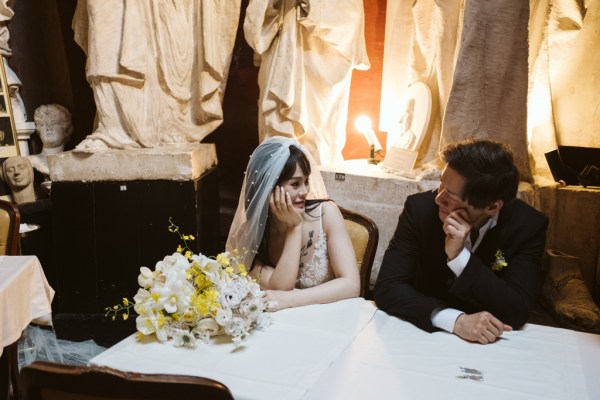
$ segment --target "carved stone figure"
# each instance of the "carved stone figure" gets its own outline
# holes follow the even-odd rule
[[[427,85],[422,82],[416,82],[407,89],[401,102],[403,110],[397,125],[390,130],[388,137],[387,148],[396,147],[411,151],[418,151],[428,128],[431,111],[431,94]]]
[[[151,148],[174,143],[199,142],[222,123],[222,100],[239,18],[240,0],[175,0],[171,1],[147,0],[114,1],[96,0],[79,0],[73,21],[76,42],[82,47],[88,57],[86,69],[87,78],[93,90],[97,108],[96,127],[93,133],[77,146],[75,150],[92,152],[110,148]]]
[[[18,204],[32,202],[36,200],[36,196],[34,186],[33,168],[28,158],[23,156],[14,156],[6,159],[0,169],[3,180],[7,183],[12,193],[12,198],[14,202]]]
[[[271,0],[250,0],[244,23],[245,38],[260,60],[260,67],[258,81],[260,89],[259,106],[259,142],[271,136],[283,136],[295,138],[308,149],[319,164],[333,163],[343,161],[342,150],[345,144],[349,89],[353,68],[366,69],[370,66],[366,51],[364,36],[364,12],[362,0],[285,0],[276,2]]]
[[[73,132],[72,120],[70,112],[64,106],[57,104],[41,105],[35,110],[34,119],[38,133],[43,144],[42,150],[39,154],[28,156],[33,168],[40,172],[47,178],[49,177],[49,170],[47,157],[51,154],[58,154],[64,150],[64,146],[71,136]]]
[[[412,123],[414,108],[414,99],[409,99],[407,104],[406,109],[402,115],[399,122],[399,128],[400,136],[396,144],[399,147],[409,150],[415,150],[415,144],[416,138],[415,134],[412,130]]]
[[[25,125],[27,120],[27,116],[24,104],[20,95],[20,91],[22,84],[19,78],[10,67],[7,61],[7,57],[13,55],[8,42],[10,37],[7,25],[14,15],[14,11],[8,6],[8,0],[0,0],[0,52],[6,73],[6,77],[10,96],[15,126],[17,130],[21,130]]]

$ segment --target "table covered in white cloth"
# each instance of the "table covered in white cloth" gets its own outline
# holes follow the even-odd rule
[[[0,355],[3,353],[3,348],[17,341],[28,324],[33,321],[42,324],[51,324],[51,303],[54,296],[54,291],[48,283],[38,259],[34,256],[0,256]]]
[[[142,373],[164,373],[202,376],[218,380],[228,386],[236,399],[435,399],[443,398],[478,399],[600,399],[600,336],[535,325],[530,325],[489,345],[469,343],[445,332],[427,333],[406,322],[375,309],[372,303],[361,299],[351,299],[324,305],[315,305],[279,311],[273,314],[274,323],[265,332],[253,332],[246,346],[235,351],[229,340],[222,338],[194,349],[175,348],[170,343],[162,344],[151,338],[140,341],[133,335],[91,360],[91,364]]]
[[[273,314],[273,324],[264,331],[253,331],[246,345],[235,350],[231,341],[224,337],[213,340],[208,344],[201,344],[195,349],[177,348],[168,343],[163,344],[152,338],[139,341],[134,334],[92,359],[89,364],[111,367],[117,369],[142,373],[164,373],[202,376],[217,380],[228,386],[236,399],[300,399],[323,373],[340,355],[370,321],[377,309],[371,302],[356,298],[329,304],[287,309]]]
[[[505,334],[495,343],[484,345],[467,342],[454,335],[444,332],[426,333],[409,323],[378,310],[374,318],[345,352],[319,380],[303,399],[326,399],[330,400],[353,399],[478,399],[514,400],[519,399],[600,399],[600,336],[545,326],[527,324],[520,330]]]

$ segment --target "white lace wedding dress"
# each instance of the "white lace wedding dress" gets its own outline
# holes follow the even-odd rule
[[[309,221],[305,221],[305,226],[303,234],[303,246],[301,252],[299,275],[296,283],[296,287],[302,289],[316,286],[333,279],[335,276],[329,263],[327,248],[327,238],[323,228],[322,221],[323,211],[322,213],[322,202],[317,208],[310,213],[316,216]]]

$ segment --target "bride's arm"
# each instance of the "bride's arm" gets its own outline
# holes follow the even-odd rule
[[[350,238],[345,228],[343,217],[337,206],[331,202],[323,202],[323,226],[328,240],[327,244],[329,260],[336,278],[315,287],[298,290],[268,290],[265,294],[265,299],[269,301],[277,301],[277,305],[269,308],[269,312],[280,309],[318,303],[327,303],[347,298],[359,296],[360,288],[360,279],[354,251]]]
[[[301,248],[302,230],[302,216],[293,205],[289,194],[284,191],[282,187],[278,187],[271,195],[269,201],[269,206],[274,220],[278,220],[286,229],[281,233],[285,235],[285,240],[281,255],[275,268],[271,268],[266,271],[264,266],[262,273],[269,275],[260,278],[262,289],[287,290],[293,290],[298,276],[298,272]]]

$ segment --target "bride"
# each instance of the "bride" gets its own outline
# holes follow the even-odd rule
[[[270,306],[269,311],[317,303],[326,303],[357,296],[360,290],[359,273],[352,245],[339,208],[331,201],[326,199],[326,193],[321,176],[311,157],[296,140],[282,137],[272,137],[264,141],[252,154],[246,172],[238,207],[229,234],[226,247],[230,251],[237,250],[242,252],[242,261],[246,266],[250,265],[251,275],[257,279]]]

